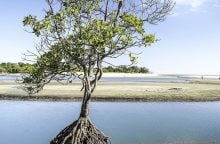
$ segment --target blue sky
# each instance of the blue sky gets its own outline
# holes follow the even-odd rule
[[[157,38],[161,40],[154,44],[149,48],[144,48],[139,51],[143,52],[139,57],[138,65],[148,67],[153,73],[168,74],[220,74],[220,20],[219,16],[220,12],[220,0],[176,0],[176,5],[173,11],[173,15],[169,16],[165,21],[156,25],[145,27],[149,32],[156,33]],[[1,20],[0,25],[1,26],[0,39],[1,43],[0,48],[0,62],[14,62],[21,61],[22,54],[27,50],[34,50],[34,46],[36,39],[33,35],[24,31],[24,28],[22,23],[23,17],[29,14],[41,15],[45,4],[44,0],[21,0],[16,2],[11,0],[8,0],[1,3],[0,8],[0,16]],[[120,60],[121,64],[127,64],[128,58],[123,56]],[[118,63],[119,60],[112,60],[113,63]]]

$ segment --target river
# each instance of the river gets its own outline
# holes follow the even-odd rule
[[[198,103],[194,102],[190,103],[186,102],[182,103],[178,102],[103,102],[92,102],[90,109],[90,115],[91,119],[96,125],[99,128],[111,138],[112,144],[220,144],[220,102],[204,102]],[[19,144],[48,144],[51,139],[60,131],[78,117],[80,108],[80,102],[48,102],[26,101],[0,101],[0,144],[10,144],[14,143]]]
[[[192,79],[193,78],[189,78],[179,77],[174,76],[172,77],[102,77],[101,81],[106,82],[121,82],[119,83],[124,82],[164,82],[162,83],[166,82],[168,83],[173,82],[177,83],[180,82],[186,82]],[[0,75],[0,80],[18,80],[16,79],[20,80],[21,78],[21,76],[17,75]],[[77,79],[73,80],[76,81],[80,81]]]

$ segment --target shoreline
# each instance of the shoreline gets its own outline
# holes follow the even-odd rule
[[[182,99],[183,100],[179,99],[158,99],[152,100],[154,99],[140,98],[101,98],[93,97],[91,101],[94,102],[158,102],[162,103],[171,102],[180,102],[178,103],[190,102],[194,103],[194,102],[198,103],[209,102],[220,102],[220,98],[212,100],[206,100]],[[57,97],[31,97],[23,96],[25,97],[15,96],[6,96],[0,95],[0,101],[6,101],[4,100],[11,101],[28,101],[45,102],[82,102],[82,98],[71,98],[65,97],[67,98]]]
[[[213,79],[220,80],[220,75],[208,75],[204,74],[206,75],[198,74],[164,74],[148,73],[127,73],[111,72],[105,72],[107,73],[103,73],[103,77],[109,78],[114,77],[121,78],[119,77],[123,77],[134,78],[132,77],[142,78],[144,77],[149,78],[153,77],[158,78],[184,78],[197,79],[201,79],[202,76],[205,79]],[[22,74],[18,73],[0,73],[0,76],[19,76]]]
[[[109,72],[107,73],[103,73],[103,76],[101,76],[107,78],[118,77],[116,78],[120,77],[118,78],[125,77],[131,78],[136,77],[140,78],[147,77],[174,77],[172,76],[162,76],[162,75],[160,76],[159,74],[143,73],[123,73],[113,72]],[[6,74],[8,73],[0,73],[0,76],[21,76],[21,74],[19,73],[13,73],[15,74],[10,73]]]

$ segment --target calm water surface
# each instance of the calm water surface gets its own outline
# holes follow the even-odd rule
[[[109,82],[178,82],[176,83],[181,82],[185,82],[190,80],[189,78],[173,77],[166,77],[162,78],[154,77],[104,77],[100,80],[102,81]],[[20,80],[21,78],[21,76],[11,75],[0,75],[0,80]],[[73,81],[80,81],[76,79],[76,80]]]
[[[194,103],[157,103],[145,102],[141,103],[137,102],[95,102],[91,104],[90,115],[91,119],[96,125],[99,128],[112,138],[112,144],[220,144],[220,102]],[[80,106],[80,102],[35,102],[13,101],[0,101],[0,144],[48,144],[51,139],[63,128],[76,119],[79,113]]]

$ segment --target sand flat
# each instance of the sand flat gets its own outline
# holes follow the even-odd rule
[[[215,81],[210,80],[206,81],[193,81],[186,83],[173,83],[139,82],[125,82],[121,83],[115,82],[99,82],[97,87],[94,93],[93,98],[96,100],[116,100],[114,101],[121,100],[132,100],[155,101],[220,101],[220,81],[214,80]],[[55,100],[60,100],[64,99],[71,100],[78,99],[82,98],[83,93],[80,91],[81,87],[81,83],[79,82],[74,83],[66,85],[62,85],[58,83],[54,82],[50,84],[45,86],[43,91],[30,97],[22,90],[18,84],[13,81],[0,81],[0,99],[35,99],[42,100],[46,99]]]

